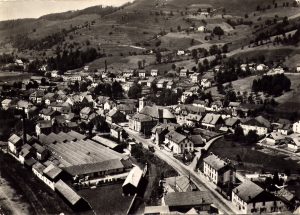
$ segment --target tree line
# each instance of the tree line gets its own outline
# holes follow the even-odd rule
[[[266,75],[259,79],[255,80],[253,80],[252,89],[252,91],[257,92],[262,92],[270,94],[270,95],[279,96],[285,91],[289,91],[291,86],[291,82],[290,79],[283,74],[278,74],[274,75]]]

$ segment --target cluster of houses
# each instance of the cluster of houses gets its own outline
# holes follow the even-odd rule
[[[199,89],[206,89],[212,87],[212,81],[186,69],[178,70],[179,79],[162,76],[158,70],[127,70],[113,78],[104,73],[100,76],[85,72],[60,75],[57,71],[50,72],[50,78],[34,76],[27,83],[34,81],[38,83],[38,88],[26,90],[24,95],[3,98],[1,102],[3,110],[17,109],[25,112],[25,117],[32,120],[35,124],[35,131],[21,136],[14,134],[8,139],[8,152],[23,164],[31,169],[35,175],[43,181],[52,189],[58,192],[66,198],[76,191],[66,182],[71,182],[76,189],[88,186],[123,180],[123,195],[133,195],[137,192],[146,171],[139,167],[133,165],[126,154],[120,154],[121,149],[118,143],[123,141],[125,131],[124,126],[151,140],[156,144],[173,153],[188,156],[200,151],[210,139],[216,136],[235,132],[236,128],[240,127],[245,135],[254,130],[260,138],[259,144],[266,145],[293,153],[300,151],[300,122],[292,122],[282,119],[271,121],[259,115],[260,105],[231,102],[225,107],[221,99],[208,100],[194,99],[189,105],[185,101],[192,96],[198,96]],[[235,186],[230,195],[231,201],[241,213],[286,211],[285,202],[273,194],[269,193],[250,181],[237,182],[235,170],[231,164],[212,154],[204,159],[203,174],[213,183],[217,185],[223,185],[231,183]],[[202,191],[198,191],[188,177],[165,178],[165,193],[161,208],[145,208],[150,211],[160,210],[186,212],[212,212],[216,210],[212,203],[212,197]],[[158,90],[166,89],[175,90],[182,80],[188,80],[191,84],[189,88],[184,91],[176,106],[158,106],[147,101],[147,91],[155,84]],[[143,88],[141,99],[115,99],[105,96],[96,96],[92,90],[100,83],[118,81],[126,93],[138,82]],[[76,92],[68,89],[77,82],[88,82],[89,86],[85,92]],[[111,139],[107,139],[95,134],[99,133],[105,123]],[[77,202],[69,199],[70,205],[87,204],[78,194]],[[269,70],[263,65],[252,65],[254,70],[261,71]],[[240,69],[251,69],[250,64]],[[53,83],[43,86],[42,82]],[[279,69],[273,72],[279,73]]]
[[[270,192],[264,189],[255,183],[250,179],[244,176],[237,173],[235,169],[233,164],[229,160],[225,160],[216,155],[212,153],[203,159],[203,173],[206,178],[214,184],[219,187],[228,187],[228,183],[232,185],[231,192],[227,194],[229,198],[237,210],[240,214],[265,213],[285,213],[292,208],[294,209],[297,205],[295,201],[295,196],[283,187],[277,192]],[[290,198],[289,196],[285,195],[287,192],[294,197]]]

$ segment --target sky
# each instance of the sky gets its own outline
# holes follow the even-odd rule
[[[133,0],[0,0],[0,21],[12,19],[27,18],[37,18],[43,15],[54,13],[63,12],[71,10],[77,10],[86,8],[92,6],[99,5],[108,6],[106,5],[115,6],[119,6],[123,4]]]

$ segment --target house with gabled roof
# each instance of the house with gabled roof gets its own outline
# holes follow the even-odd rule
[[[129,120],[129,128],[133,130],[141,133],[145,135],[150,135],[150,133],[152,129],[158,122],[157,120],[147,115],[141,113],[137,113],[130,119]]]
[[[45,92],[43,91],[37,90],[39,91],[36,91],[31,94],[30,93],[29,100],[32,101],[34,103],[38,103],[36,104],[42,103],[42,102],[44,98]]]
[[[172,131],[171,131],[165,136],[165,140],[164,142],[166,145],[173,153],[180,154],[184,153],[185,151],[188,152],[193,152],[194,150],[194,144],[187,136],[180,133],[174,130]]]
[[[10,99],[4,99],[1,103],[2,107],[4,110],[8,110],[9,109],[12,102],[12,100]]]
[[[250,130],[256,131],[259,136],[265,135],[267,134],[271,124],[270,123],[269,121],[262,117],[258,117],[254,118],[249,118],[241,122],[241,124],[240,124],[243,130],[245,135],[247,135],[248,134]]]
[[[201,121],[203,117],[203,115],[199,114],[195,114],[189,113],[186,117],[186,124],[191,127],[198,127],[201,123]]]
[[[169,109],[165,107],[155,106],[144,106],[140,111],[140,113],[145,115],[149,116],[155,120],[160,121],[158,122],[165,123],[176,122],[176,118],[173,114]]]
[[[126,122],[126,115],[124,114],[116,108],[115,108],[108,112],[108,113],[106,117],[106,121],[110,124],[116,123],[116,124],[124,122]]]
[[[151,76],[155,77],[158,76],[159,71],[157,70],[159,69],[152,69],[150,72]]]
[[[40,117],[44,120],[52,120],[55,116],[60,115],[59,112],[56,111],[52,109],[48,108],[45,108],[41,110],[39,114]]]
[[[83,107],[85,108],[81,109],[80,114],[80,118],[83,120],[88,120],[90,115],[93,113],[92,109],[89,107]]]
[[[300,150],[300,135],[295,133],[290,135],[289,135],[287,139],[287,149],[294,152],[299,152]]]
[[[218,185],[223,185],[229,183],[235,183],[235,169],[231,166],[229,162],[224,160],[218,156],[212,153],[210,155],[203,159],[203,172],[205,176],[215,184]]]
[[[22,138],[15,134],[13,134],[13,136],[12,134],[8,140],[8,146],[9,152],[10,152],[15,155],[19,155],[18,154],[23,144]]]
[[[165,181],[164,188],[167,193],[172,192],[187,192],[196,191],[197,189],[197,188],[193,182],[192,183],[191,179],[186,176],[173,176],[175,177],[171,177],[165,178]]]
[[[232,202],[236,208],[240,211],[241,214],[266,213],[282,212],[287,211],[286,205],[277,197],[270,193],[266,191],[262,188],[256,184],[248,180],[246,180],[241,184],[237,187],[232,190]]]
[[[44,134],[48,135],[49,134],[52,132],[52,121],[50,120],[40,120],[42,121],[38,121],[35,128],[36,132],[37,137],[38,136],[43,133]]]
[[[220,114],[208,113],[207,113],[202,120],[201,124],[203,124],[201,125],[207,128],[216,128],[222,125],[224,122]]]
[[[178,212],[186,214],[186,213],[192,209],[203,212],[210,213],[211,209],[212,201],[213,203],[212,198],[208,191],[194,191],[192,192],[172,192],[168,193],[163,197],[162,201],[162,205],[164,206],[168,206],[170,211],[173,212]]]
[[[167,123],[163,124],[159,124],[154,127],[151,132],[152,134],[151,139],[154,143],[158,145],[163,144],[163,143],[165,139],[166,134],[173,130],[177,130],[176,129],[181,126],[180,125],[173,123]]]

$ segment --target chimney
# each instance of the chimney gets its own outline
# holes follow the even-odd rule
[[[27,141],[26,138],[27,140],[26,135],[26,116],[25,109],[23,106],[22,111],[23,109],[22,114],[22,119],[23,133],[23,144],[26,144]]]

